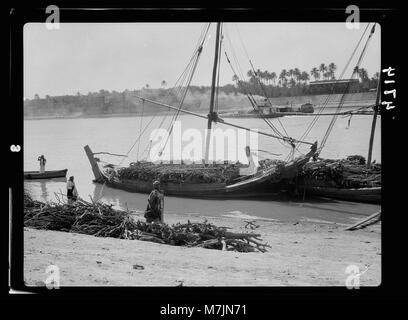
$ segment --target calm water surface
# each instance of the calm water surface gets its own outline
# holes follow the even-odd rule
[[[143,150],[148,150],[150,132],[161,124],[163,118],[158,116],[153,119],[147,116],[142,118],[138,117],[123,117],[101,118],[29,120],[24,120],[24,171],[37,170],[39,166],[37,157],[43,153],[47,159],[46,170],[68,169],[68,176],[74,175],[79,195],[83,198],[96,197],[120,207],[135,210],[145,210],[147,195],[127,192],[92,183],[94,176],[83,148],[87,143],[94,152],[103,151],[120,154],[125,154],[134,146],[127,158],[114,157],[105,155],[100,157],[103,161],[124,165],[142,158],[148,153]],[[275,219],[281,221],[315,220],[342,223],[350,223],[378,210],[380,206],[338,201],[281,201],[265,199],[249,200],[213,200],[165,197],[165,214],[180,213],[196,216],[210,216],[219,215],[243,219],[256,217],[260,219]],[[321,155],[325,158],[340,158],[354,154],[360,154],[367,157],[371,120],[371,116],[354,116],[348,128],[348,117],[339,117]],[[37,199],[45,201],[55,201],[55,193],[65,192],[66,184],[65,179],[25,181],[25,185]],[[300,138],[313,117],[289,117],[278,118],[289,135],[295,138]],[[265,150],[277,154],[276,158],[285,159],[290,150],[275,139],[259,135],[259,150]],[[320,142],[332,117],[321,117],[306,140]],[[204,131],[207,121],[187,115],[179,116],[182,132],[190,128],[195,128]],[[227,119],[231,122],[248,127],[272,133],[264,121],[260,119]],[[373,151],[373,159],[381,163],[381,119],[378,119]],[[139,143],[135,143],[140,131],[151,119],[152,121]],[[271,119],[272,123],[283,132],[278,119]],[[161,127],[168,128],[171,117],[167,117]],[[309,146],[299,148],[301,152],[307,152]],[[217,124],[216,127],[226,129],[225,125]],[[273,157],[260,152],[260,156]]]

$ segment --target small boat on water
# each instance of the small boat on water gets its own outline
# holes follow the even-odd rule
[[[57,178],[66,177],[66,176],[68,169],[62,169],[64,170],[60,170],[46,171],[42,173],[41,173],[38,171],[25,171],[24,174],[24,179],[30,179],[28,180],[35,179],[46,179]]]
[[[276,106],[274,107],[266,98],[263,104],[254,104],[255,108],[254,110],[246,111],[224,112],[219,114],[224,118],[275,118],[282,117],[286,115],[310,114],[314,114],[314,109],[312,103],[306,103],[297,108],[286,106],[282,107]]]

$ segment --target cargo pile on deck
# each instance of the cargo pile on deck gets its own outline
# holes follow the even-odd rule
[[[313,185],[313,181],[318,182],[324,182],[329,186],[341,188],[356,188],[381,187],[381,164],[373,164],[367,169],[365,158],[358,155],[353,156],[350,156],[345,159],[336,160],[328,159],[307,163],[304,167],[299,178],[309,185]]]
[[[116,175],[121,179],[130,179],[146,181],[151,181],[158,180],[163,183],[230,183],[239,177],[239,169],[245,167],[246,165],[238,162],[234,163],[212,164],[208,166],[204,164],[160,164],[149,162],[135,162],[126,167],[120,168],[115,171],[111,170],[112,171],[107,170],[108,173]],[[259,162],[261,170],[267,168],[275,166],[278,171],[283,165],[283,161],[266,159]]]

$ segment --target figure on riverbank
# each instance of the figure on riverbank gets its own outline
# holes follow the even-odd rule
[[[40,162],[40,168],[39,172],[41,173],[44,173],[45,172],[45,168],[46,160],[44,156],[45,155],[42,155],[38,157],[38,161]]]
[[[71,176],[68,181],[67,184],[67,192],[68,204],[73,204],[77,199],[78,195],[76,187],[74,182],[74,178],[75,177]]]
[[[149,223],[154,222],[163,222],[163,207],[164,197],[163,193],[160,189],[160,182],[156,180],[156,181],[153,182],[153,189],[148,198],[148,203],[144,216],[145,217],[147,222]]]

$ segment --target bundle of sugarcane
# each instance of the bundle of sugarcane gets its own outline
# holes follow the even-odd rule
[[[299,177],[305,181],[318,180],[329,182],[340,188],[353,188],[376,187],[381,186],[381,164],[374,164],[368,168],[365,164],[365,157],[355,155],[347,158],[338,160],[328,159],[314,162],[310,162],[305,165]]]
[[[284,167],[285,163],[284,161],[276,159],[264,159],[259,161],[259,165],[260,169],[268,169],[273,167],[277,170],[279,170]]]
[[[136,179],[144,181],[148,181],[159,180],[163,183],[181,183],[185,182],[204,183],[226,182],[227,183],[239,177],[239,169],[243,165],[230,163],[224,164],[215,164],[210,166],[206,166],[203,164],[190,164],[192,165],[180,164],[162,165],[149,162],[138,162],[136,163],[132,163],[127,167],[121,168],[117,170],[118,177],[122,179]]]
[[[236,233],[228,232],[225,227],[218,227],[205,221],[201,223],[195,223],[177,224],[172,226],[162,223],[147,223],[139,220],[135,220],[129,212],[114,209],[109,205],[99,202],[89,202],[79,199],[74,205],[47,203],[41,203],[40,207],[32,206],[28,200],[24,212],[24,226],[40,229],[66,231],[97,236],[148,241],[180,246],[200,246],[205,248],[231,250],[242,252],[251,252],[256,250],[265,252],[268,245],[261,242],[260,235],[251,232],[245,233]]]

